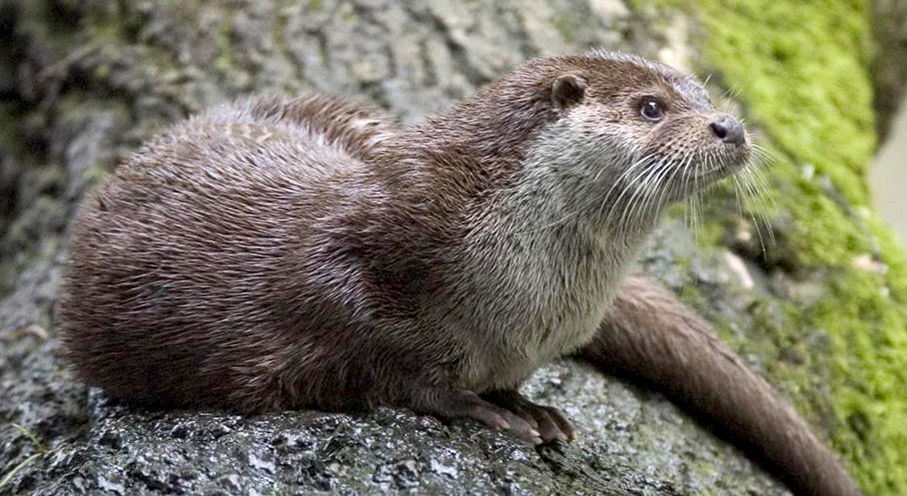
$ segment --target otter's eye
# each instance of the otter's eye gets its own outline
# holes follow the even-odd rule
[[[664,110],[662,104],[657,100],[653,98],[645,98],[640,105],[640,113],[642,117],[651,122],[657,122],[661,120],[664,114]]]

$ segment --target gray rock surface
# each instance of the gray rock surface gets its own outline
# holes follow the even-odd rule
[[[415,120],[461,97],[528,57],[603,47],[655,55],[666,43],[658,22],[642,18],[617,0],[551,0],[526,9],[522,2],[430,1],[405,3],[382,0],[179,2],[79,0],[10,0],[0,4],[0,61],[0,406],[0,494],[280,494],[325,491],[349,494],[387,492],[466,494],[786,494],[784,490],[731,447],[711,435],[661,397],[629,386],[565,360],[540,369],[524,390],[534,399],[561,406],[580,431],[577,442],[535,449],[465,421],[446,426],[436,420],[393,409],[353,414],[290,412],[245,418],[214,411],[155,412],[109,403],[100,391],[86,390],[59,362],[51,313],[65,254],[66,227],[81,195],[130,150],[161,126],[215,103],[254,91],[276,88],[291,93],[313,90],[361,95],[391,109],[405,121]],[[730,332],[750,328],[747,308],[772,284],[727,250],[699,250],[683,222],[669,222],[648,249],[642,265],[677,291],[692,284],[701,291],[704,310],[718,320],[735,323]],[[747,356],[757,370],[762,367],[755,355]]]

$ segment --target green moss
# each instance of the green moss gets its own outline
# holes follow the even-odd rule
[[[563,13],[558,13],[553,20],[553,24],[566,43],[571,44],[575,44],[576,34],[576,28],[573,24],[574,17],[565,12]]]
[[[215,67],[220,70],[225,72],[230,70],[234,63],[234,58],[232,38],[233,34],[234,14],[233,10],[227,10],[227,17],[221,25],[217,35],[217,43],[219,55],[215,61]]]
[[[907,259],[894,237],[870,209],[865,176],[875,145],[872,93],[867,67],[871,54],[867,1],[857,1],[699,0],[697,12],[709,33],[703,49],[710,65],[702,69],[716,69],[766,135],[767,145],[777,150],[770,173],[780,214],[791,219],[778,246],[769,249],[792,253],[803,277],[819,278],[827,291],[813,302],[781,302],[794,328],[776,328],[755,311],[754,319],[778,350],[805,354],[810,373],[782,363],[768,372],[773,381],[789,387],[795,402],[808,418],[820,417],[825,406],[810,398],[808,379],[826,383],[831,391],[832,444],[844,458],[867,495],[897,494],[907,483],[907,397],[903,392],[907,379]],[[820,352],[802,345],[804,335],[811,332],[827,333],[832,358],[821,359]]]
[[[635,12],[657,11],[662,12],[686,7],[687,3],[683,0],[628,0],[627,4],[630,9]]]

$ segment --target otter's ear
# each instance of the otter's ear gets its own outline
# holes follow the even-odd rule
[[[551,97],[554,107],[558,109],[564,109],[581,102],[584,97],[586,87],[586,83],[580,76],[573,74],[564,74],[557,77],[553,82],[551,88]]]

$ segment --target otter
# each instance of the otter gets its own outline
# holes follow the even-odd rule
[[[734,117],[715,110],[701,82],[670,67],[634,56],[597,51],[585,54],[531,60],[459,104],[412,127],[401,128],[379,108],[319,94],[295,99],[268,95],[217,108],[163,131],[124,163],[85,202],[72,228],[69,257],[56,313],[65,357],[87,384],[101,387],[111,397],[157,406],[213,406],[249,413],[278,409],[350,410],[387,404],[446,419],[470,418],[535,444],[574,438],[574,429],[558,409],[534,403],[519,393],[519,386],[536,368],[558,356],[576,356],[609,373],[641,380],[719,426],[800,494],[856,495],[860,493],[830,451],[818,441],[804,421],[722,343],[706,323],[633,268],[637,253],[666,207],[745,167],[751,151],[746,131]]]

